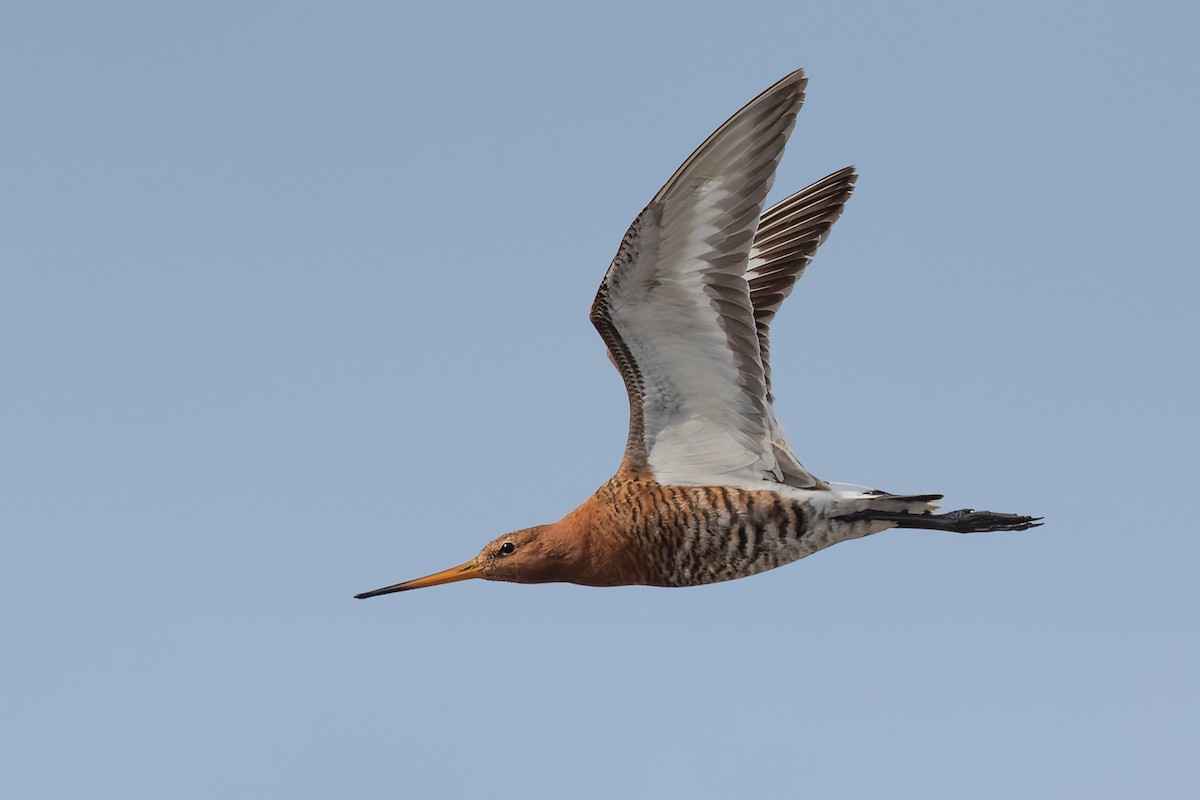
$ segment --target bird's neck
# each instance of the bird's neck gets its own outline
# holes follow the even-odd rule
[[[541,536],[569,569],[569,575],[565,580],[582,585],[609,586],[641,583],[634,573],[637,565],[629,556],[629,548],[620,531],[612,530],[611,518],[603,513],[594,497],[555,523],[545,526]]]

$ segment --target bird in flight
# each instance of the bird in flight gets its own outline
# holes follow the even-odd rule
[[[849,199],[857,175],[851,166],[838,171],[763,211],[779,160],[803,100],[807,81],[800,69],[770,87],[726,121],[683,163],[630,226],[597,292],[590,316],[627,388],[631,416],[624,456],[615,476],[561,520],[508,533],[489,542],[475,558],[452,569],[356,595],[359,599],[475,578],[523,583],[566,582],[595,586],[642,585],[681,587],[741,578],[783,565],[835,544],[896,527],[967,533],[1024,530],[1040,524],[1035,517],[967,509],[937,514],[939,494],[899,495],[855,485],[827,482],[808,471],[795,456],[776,411],[769,356],[769,325]]]

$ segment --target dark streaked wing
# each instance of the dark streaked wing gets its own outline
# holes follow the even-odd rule
[[[827,176],[774,205],[763,213],[753,244],[746,273],[758,336],[768,400],[772,400],[769,359],[769,326],[783,301],[791,292],[818,248],[825,240],[853,191],[857,175],[852,165]]]
[[[754,314],[766,390],[767,414],[773,447],[786,483],[801,488],[827,488],[825,484],[806,470],[794,455],[774,408],[769,357],[769,327],[782,302],[791,292],[796,282],[842,212],[858,177],[853,167],[846,167],[797,192],[764,212],[753,243],[746,275]]]
[[[630,227],[598,291],[591,316],[625,382],[630,397],[631,419],[624,468],[651,474],[662,483],[695,484],[784,479],[773,448],[758,332],[746,273],[763,203],[804,95],[805,79],[799,70],[765,91],[726,122],[683,164]]]

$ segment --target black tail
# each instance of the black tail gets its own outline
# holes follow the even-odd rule
[[[1021,515],[964,509],[941,514],[918,514],[867,509],[855,512],[838,518],[846,521],[869,520],[893,522],[896,527],[947,531],[965,533],[1024,530],[1042,525],[1041,518]]]

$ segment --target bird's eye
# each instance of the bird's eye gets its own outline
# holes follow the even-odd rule
[[[513,553],[516,549],[514,544],[511,542],[504,542],[500,547],[498,552],[502,555],[507,555]]]

